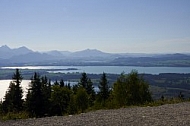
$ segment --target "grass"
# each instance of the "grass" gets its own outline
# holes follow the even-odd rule
[[[11,120],[24,119],[25,119],[29,118],[29,114],[27,112],[23,111],[21,112],[17,112],[19,113],[14,112],[10,112],[4,115],[2,115],[0,116],[0,120],[4,121]]]

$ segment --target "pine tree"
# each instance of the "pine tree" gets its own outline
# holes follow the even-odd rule
[[[64,87],[65,85],[63,79],[61,79],[60,83],[60,87]]]
[[[95,99],[95,93],[94,89],[93,84],[90,78],[88,80],[87,86],[87,90],[86,88],[87,93],[89,96],[89,105],[92,106],[93,106]]]
[[[105,102],[108,98],[109,96],[109,92],[108,81],[105,73],[103,73],[103,74],[100,81],[99,86],[98,86],[100,91],[99,92],[99,100],[104,103],[102,104],[105,104]]]
[[[43,77],[41,78],[42,88],[43,97],[44,101],[43,99],[44,103],[44,113],[48,114],[50,110],[49,109],[51,106],[50,102],[51,94],[51,81],[47,79],[46,75],[45,77]]]
[[[95,93],[94,89],[93,84],[90,78],[88,78],[86,73],[84,73],[86,72],[82,73],[82,76],[80,80],[79,85],[80,86],[85,89],[89,97],[89,102],[90,106],[92,106],[95,99]]]
[[[56,80],[54,83],[54,85],[59,85],[58,81]]]
[[[83,87],[85,89],[87,89],[88,78],[86,73],[84,73],[86,72],[82,73],[82,77],[80,79],[79,85]]]
[[[126,105],[127,103],[127,91],[126,93],[127,88],[126,77],[123,72],[118,78],[116,82],[114,83],[112,92],[113,94],[114,101],[117,105],[117,107],[121,107]]]
[[[10,82],[9,88],[7,92],[6,93],[3,104],[3,107],[5,111],[6,112],[10,111],[11,112],[18,112],[22,110],[23,108],[23,98],[22,100],[23,95],[23,91],[21,85],[21,84],[23,78],[19,70],[20,69],[16,69],[16,71],[13,76],[12,78],[12,82]]]
[[[43,87],[42,83],[40,79],[40,76],[36,73],[34,73],[34,75],[31,80],[31,84],[29,90],[28,88],[28,93],[26,99],[26,105],[27,109],[30,114],[30,116],[40,117],[44,116],[45,113],[44,106],[45,105],[44,100],[43,88],[41,87]]]

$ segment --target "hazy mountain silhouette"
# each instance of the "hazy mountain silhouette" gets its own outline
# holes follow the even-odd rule
[[[118,54],[106,53],[96,49],[88,49],[80,51],[74,52],[64,51],[60,51],[54,50],[46,52],[35,52],[23,46],[23,47],[12,49],[5,45],[0,47],[0,65],[3,66],[1,65],[27,64],[36,63],[34,64],[43,63],[43,65],[120,65],[141,66],[190,66],[190,55],[177,53],[175,54],[161,54],[163,55],[156,54],[152,54],[128,53]]]
[[[24,47],[21,47],[13,49],[10,48],[6,45],[2,46],[0,48],[0,58],[4,59],[8,59],[14,56],[17,56],[29,53],[32,53],[33,51],[23,46]]]
[[[85,49],[87,50],[78,51],[70,54],[70,56],[75,57],[104,57],[111,56],[111,54],[100,51],[96,49]]]
[[[55,50],[50,51],[46,52],[48,54],[55,57],[63,57],[65,55],[59,51]]]

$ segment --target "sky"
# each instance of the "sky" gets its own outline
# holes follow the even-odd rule
[[[17,48],[21,46],[25,46],[35,51],[46,51],[50,50],[71,51],[78,51],[86,49],[97,49],[105,52],[114,53],[185,53],[190,52],[190,0],[0,0],[0,46],[7,45],[12,48]]]

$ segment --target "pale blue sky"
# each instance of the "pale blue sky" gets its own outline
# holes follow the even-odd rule
[[[5,44],[13,48],[24,46],[36,51],[59,50],[77,51],[89,48],[92,49],[98,49],[102,51],[115,53],[115,52],[119,53],[123,52],[130,53],[163,53],[186,52],[190,52],[190,0],[0,0],[0,46]]]

